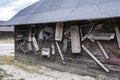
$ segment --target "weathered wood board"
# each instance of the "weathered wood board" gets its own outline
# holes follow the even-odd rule
[[[64,39],[63,42],[63,52],[66,53],[67,52],[68,44],[68,39]]]
[[[119,49],[120,47],[120,32],[119,27],[115,27],[115,31],[117,39],[118,45]]]
[[[55,40],[60,41],[62,40],[63,34],[63,23],[57,23],[56,26],[55,39]]]
[[[88,38],[90,39],[97,40],[109,40],[114,39],[115,34],[113,33],[91,33]]]
[[[75,25],[74,27],[73,25],[70,31],[71,35],[71,42],[72,52],[75,53],[80,53],[81,51],[80,38],[80,37],[79,33],[80,35],[79,31],[79,27]]]

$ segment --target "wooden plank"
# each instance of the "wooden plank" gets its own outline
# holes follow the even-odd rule
[[[93,24],[88,33],[89,34],[87,34],[83,37],[82,37],[81,41],[83,41],[87,39],[91,33],[94,27],[94,24]],[[93,40],[93,42],[94,42],[94,41]]]
[[[66,64],[64,60],[64,57],[61,50],[59,45],[57,41],[56,40],[56,45],[60,55],[61,59],[64,65],[65,64]]]
[[[97,40],[109,40],[114,39],[115,34],[113,33],[91,33],[88,38],[90,39]]]
[[[93,58],[93,60],[95,60],[106,72],[110,72],[109,71],[97,58],[86,48],[83,44],[82,46],[83,50],[85,50],[89,56]]]
[[[83,37],[83,32],[80,26],[80,35],[82,39]]]
[[[120,32],[119,27],[115,27],[115,31],[117,39],[118,45],[119,49],[120,47]]]
[[[106,52],[105,50],[99,41],[97,41],[98,46],[99,46],[103,53],[106,59],[109,59],[109,57]]]
[[[57,23],[56,26],[55,39],[55,40],[60,41],[62,40],[63,34],[63,23]]]
[[[73,28],[70,30],[71,36],[71,42],[72,52],[75,53],[80,53],[81,51],[80,38],[79,27],[76,25],[71,27]]]
[[[66,53],[67,52],[68,44],[68,39],[64,39],[63,42],[63,52]]]

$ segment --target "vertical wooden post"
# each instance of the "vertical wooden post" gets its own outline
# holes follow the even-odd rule
[[[63,42],[63,52],[66,53],[67,51],[68,43],[68,39],[64,39]]]
[[[115,27],[115,31],[117,39],[118,45],[119,49],[120,47],[120,32],[119,27]]]

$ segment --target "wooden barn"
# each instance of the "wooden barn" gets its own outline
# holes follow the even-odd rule
[[[14,32],[14,26],[0,26],[0,38],[13,38]],[[0,24],[4,23],[6,21],[0,21]]]
[[[3,24],[4,25],[14,25],[15,27],[15,58],[18,60],[28,61],[32,63],[43,65],[54,69],[58,69],[58,70],[71,72],[83,75],[88,75],[96,77],[99,75],[108,76],[113,80],[118,79],[120,79],[120,29],[119,31],[120,23],[120,0],[40,0],[34,4],[24,9],[19,12],[11,19]]]

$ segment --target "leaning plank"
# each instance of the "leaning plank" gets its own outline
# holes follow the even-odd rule
[[[84,36],[81,40],[82,41],[84,41],[88,38],[90,34],[88,34]]]
[[[56,45],[60,55],[61,59],[64,65],[65,64],[66,64],[64,60],[64,57],[61,50],[59,45],[57,41],[56,40]]]
[[[119,49],[120,47],[120,32],[119,27],[115,27],[115,31],[117,39],[118,45]]]
[[[106,72],[110,72],[109,71],[97,58],[86,48],[83,44],[82,46],[83,50],[85,50],[89,56],[93,58]]]
[[[57,23],[56,26],[55,39],[55,40],[60,41],[62,40],[63,34],[63,23]]]
[[[87,35],[86,35],[80,40],[82,41],[86,40],[88,38],[92,31],[94,27],[94,24],[93,24],[89,31]]]
[[[72,52],[75,53],[80,53],[81,51],[80,38],[79,32],[79,28],[76,24],[74,27],[73,25],[70,31],[71,37],[71,42]]]
[[[110,58],[109,57],[106,52],[105,50],[99,41],[97,41],[98,46],[99,46],[103,53],[106,59]]]

